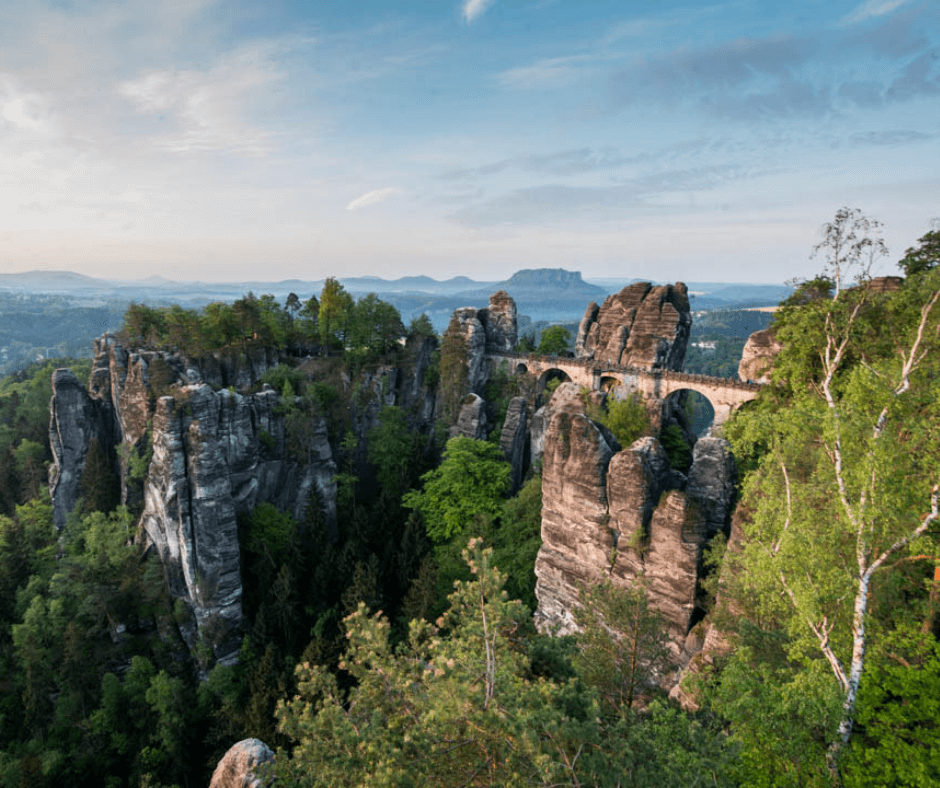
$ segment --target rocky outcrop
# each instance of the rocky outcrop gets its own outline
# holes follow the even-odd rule
[[[275,412],[282,398],[269,387],[256,395],[244,396],[224,389],[216,393],[206,384],[192,384],[158,400],[153,420],[153,456],[145,482],[144,509],[140,522],[148,541],[161,556],[171,593],[190,604],[197,628],[181,632],[191,647],[198,633],[211,631],[216,658],[223,662],[234,657],[240,644],[242,586],[236,513],[249,512],[262,502],[270,503],[302,520],[313,490],[323,507],[328,527],[335,527],[335,468],[322,419],[315,419],[307,439],[308,462],[301,464],[285,457],[285,418]]]
[[[517,342],[517,312],[515,300],[503,289],[490,296],[489,306],[479,311],[479,318],[485,328],[487,352],[509,352],[513,350]]]
[[[67,516],[80,496],[80,485],[87,455],[91,446],[96,442],[107,458],[113,456],[113,449],[117,442],[118,428],[110,402],[92,397],[69,369],[58,369],[52,375],[52,396],[50,406],[50,444],[54,461],[50,468],[50,492],[52,497],[54,521],[60,531],[65,525]]]
[[[747,382],[770,383],[774,360],[782,349],[782,344],[776,339],[776,332],[772,327],[751,334],[744,346],[742,357],[738,369],[738,379]]]
[[[274,760],[274,752],[260,739],[250,738],[241,741],[231,747],[219,762],[211,778],[209,788],[263,788],[270,783],[261,780],[256,774],[256,769],[260,765]]]
[[[515,301],[505,291],[501,290],[491,296],[488,307],[479,310],[472,307],[466,307],[455,310],[447,333],[457,333],[462,336],[466,345],[468,357],[468,384],[470,392],[482,394],[487,378],[488,372],[485,358],[487,354],[509,352],[515,347],[517,340],[517,314]]]
[[[674,285],[653,286],[649,283],[641,282],[627,286],[617,293],[608,297],[599,308],[594,302],[589,305],[579,326],[575,354],[578,359],[596,359],[605,363],[656,370],[660,369],[680,371],[684,361],[691,324],[691,316],[686,286],[682,282]]]
[[[461,408],[457,422],[451,431],[451,436],[461,436],[476,440],[484,440],[486,436],[486,402],[478,395],[471,393]]]
[[[571,413],[560,409],[553,414],[545,439],[542,480],[542,543],[535,566],[537,604],[536,621],[540,628],[567,634],[575,630],[573,614],[581,585],[597,583],[606,575],[616,557],[613,534],[610,523],[606,478],[609,464],[616,451],[607,441],[597,425],[581,413]]]
[[[726,441],[715,438],[702,438],[696,445],[688,477],[672,470],[663,448],[655,438],[642,438],[623,450],[583,413],[574,412],[574,400],[569,397],[552,419],[544,439],[542,545],[536,563],[537,623],[542,630],[572,632],[580,586],[610,578],[615,584],[626,585],[643,580],[652,606],[667,622],[673,655],[681,665],[690,658],[687,641],[697,615],[697,596],[703,573],[702,551],[717,531],[726,531],[734,493],[734,463]]]
[[[482,322],[479,318],[479,310],[471,307],[466,307],[455,310],[448,328],[448,333],[456,333],[461,336],[466,346],[467,354],[468,376],[467,384],[470,392],[481,394],[486,381],[486,331]]]
[[[207,385],[200,367],[180,355],[156,351],[131,351],[112,341],[99,341],[90,379],[89,394],[68,370],[58,370],[53,377],[51,432],[54,450],[51,491],[57,520],[63,521],[76,503],[84,458],[93,439],[110,448],[123,443],[121,471],[125,501],[130,484],[130,459],[136,451],[138,465],[145,464],[139,485],[140,532],[144,541],[161,556],[170,592],[188,606],[192,622],[181,624],[181,633],[191,647],[200,634],[206,637],[219,661],[232,661],[238,653],[242,619],[240,561],[236,516],[266,501],[302,520],[311,501],[321,506],[327,529],[335,528],[335,467],[324,420],[316,415],[289,426],[279,394],[268,387],[252,395]],[[273,357],[260,351],[245,354],[243,365],[252,375],[267,369]],[[241,373],[214,360],[208,361],[211,377],[222,369],[225,375]]]
[[[528,427],[528,415],[526,399],[520,396],[510,400],[507,410],[500,438],[500,447],[512,468],[511,485],[511,495],[520,488],[528,459],[529,446]]]
[[[584,413],[584,403],[581,397],[580,387],[574,383],[566,382],[558,386],[548,403],[539,408],[534,414],[529,424],[530,444],[530,461],[535,463],[542,459],[548,430],[552,418],[556,412],[566,412],[571,414]]]

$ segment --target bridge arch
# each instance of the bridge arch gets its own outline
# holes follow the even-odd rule
[[[691,387],[689,388],[677,388],[663,400],[663,412],[664,416],[668,414],[675,415],[687,430],[699,437],[704,436],[715,423],[717,412],[715,406],[706,395]]]
[[[552,396],[545,397],[546,390],[554,391],[555,388],[562,383],[572,381],[571,376],[562,369],[555,366],[543,370],[539,376],[536,390],[537,394],[537,401],[539,405],[543,404]]]

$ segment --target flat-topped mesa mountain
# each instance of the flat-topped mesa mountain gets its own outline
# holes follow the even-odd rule
[[[575,355],[578,359],[594,359],[611,364],[654,370],[660,369],[681,371],[685,358],[692,321],[686,284],[652,286],[649,282],[639,282],[627,286],[617,293],[607,297],[601,306],[593,302],[589,304],[580,323],[576,340]]]
[[[274,348],[250,347],[238,353],[191,359],[179,353],[125,347],[107,336],[96,342],[95,358],[87,391],[67,369],[54,372],[50,432],[53,455],[50,483],[56,525],[61,528],[81,495],[81,479],[94,443],[112,460],[120,477],[121,499],[139,514],[137,538],[160,554],[170,594],[185,603],[192,613],[192,623],[179,625],[183,638],[192,649],[200,636],[211,644],[217,661],[227,662],[237,658],[243,620],[238,515],[250,513],[258,504],[269,503],[303,523],[308,507],[319,506],[328,535],[336,531],[336,466],[325,419],[315,411],[291,417],[293,403],[259,379],[283,360]],[[423,381],[432,348],[421,348],[405,349],[413,364],[405,371],[389,366],[344,382],[348,389],[356,385],[362,405],[354,415],[354,431],[365,434],[374,424],[381,405],[406,404],[417,420],[434,418],[433,395],[428,403]]]

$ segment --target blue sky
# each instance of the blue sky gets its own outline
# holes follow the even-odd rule
[[[808,258],[821,226],[841,206],[857,207],[882,222],[891,254],[881,271],[892,274],[903,251],[940,220],[940,5],[934,0],[869,0],[862,2],[719,3],[538,0],[341,1],[125,0],[4,3],[0,4],[0,272],[71,269],[98,276],[233,280],[417,274],[502,279],[520,268],[550,266],[582,271],[586,277],[641,277],[661,280],[777,282],[818,272],[820,264]]]

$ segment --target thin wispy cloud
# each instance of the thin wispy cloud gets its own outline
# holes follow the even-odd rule
[[[177,152],[222,150],[256,154],[264,152],[266,134],[248,122],[244,117],[249,96],[254,91],[279,79],[280,75],[261,49],[252,48],[223,57],[206,71],[164,69],[147,72],[135,79],[124,81],[117,86],[118,93],[133,103],[139,112],[163,118],[168,116],[176,122],[176,132],[158,137],[159,146]]]
[[[346,207],[346,211],[355,211],[383,201],[400,192],[399,188],[391,187],[381,189],[373,190],[351,201]]]
[[[908,0],[867,0],[841,20],[841,24],[846,25],[856,24],[871,18],[883,16],[892,12],[896,9],[908,2]]]
[[[467,23],[471,24],[483,14],[493,4],[494,0],[466,0],[462,9],[462,14]]]

